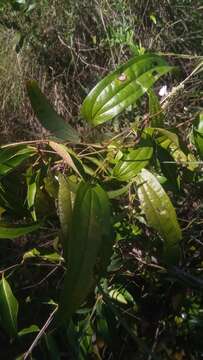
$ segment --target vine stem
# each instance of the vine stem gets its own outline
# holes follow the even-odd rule
[[[45,332],[47,328],[50,324],[53,319],[54,315],[58,309],[58,306],[56,306],[56,307],[51,313],[44,325],[34,340],[27,352],[24,354],[23,359],[26,360],[30,354],[31,354],[33,349],[37,344],[38,342]]]
[[[48,144],[49,141],[47,140],[31,140],[29,141],[24,141],[16,142],[8,144],[1,146],[1,149],[14,146],[23,145],[27,145],[31,144],[29,145],[36,144]]]

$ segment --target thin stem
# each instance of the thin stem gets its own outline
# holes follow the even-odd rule
[[[40,339],[43,335],[53,319],[54,315],[58,309],[58,306],[56,306],[56,307],[52,313],[50,315],[42,328],[34,340],[27,352],[24,354],[23,359],[26,360],[30,354],[31,354],[33,349],[37,344]]]

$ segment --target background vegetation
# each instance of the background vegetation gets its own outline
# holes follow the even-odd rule
[[[95,1],[47,0],[26,1],[0,1],[0,142],[2,146],[17,142],[39,140],[37,144],[2,147],[0,154],[0,178],[1,242],[0,262],[2,278],[0,292],[1,329],[0,338],[2,359],[136,359],[199,359],[203,358],[202,331],[203,324],[202,235],[203,206],[202,169],[203,150],[202,139],[202,118],[203,90],[202,86],[203,12],[202,1],[178,0],[149,1],[101,0]],[[83,300],[69,324],[55,331],[52,323],[62,286],[66,264],[66,249],[59,240],[63,237],[63,213],[69,211],[59,204],[67,204],[66,196],[75,196],[80,177],[89,183],[90,177],[104,188],[110,198],[114,233],[113,253],[107,274],[99,273],[97,285]],[[92,128],[80,111],[82,102],[89,92],[103,77],[133,56],[142,55],[149,52],[161,54],[174,69],[153,86],[159,100],[151,93],[139,99],[137,107],[128,108],[118,117],[98,128]],[[140,208],[141,198],[138,190],[141,183],[132,183],[131,170],[123,174],[117,163],[134,149],[134,143],[147,147],[148,136],[154,152],[152,158],[144,166],[155,176],[168,194],[175,209],[182,232],[182,240],[176,253],[182,252],[179,260],[170,265],[164,256],[162,240],[165,235],[164,230],[158,232],[146,210]],[[58,113],[77,130],[82,142],[69,148],[68,160],[60,143],[54,139],[48,146],[40,141],[48,138],[48,133],[32,99],[33,94],[26,87],[27,80],[35,79]],[[78,219],[73,228],[77,233],[77,224],[84,220],[75,204],[73,212]],[[164,85],[171,95],[166,101],[158,94]],[[163,127],[168,133],[150,133],[149,127]],[[167,139],[171,143],[164,151],[160,144]],[[65,301],[71,307],[69,297],[66,292]],[[159,101],[165,104],[164,112],[160,107]],[[155,117],[156,126],[152,124],[151,118]],[[103,195],[95,188],[98,198]],[[101,215],[95,204],[95,212]],[[101,250],[105,255],[111,251]],[[40,121],[35,117],[32,106]],[[10,223],[17,226],[8,228]],[[103,197],[103,206],[107,206]],[[106,218],[106,227],[110,226]]]

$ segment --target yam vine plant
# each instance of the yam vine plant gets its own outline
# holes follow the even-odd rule
[[[188,188],[194,185],[198,195],[202,197],[203,113],[199,111],[190,134],[191,150],[183,142],[177,131],[166,126],[164,110],[152,88],[161,77],[175,69],[157,54],[148,53],[134,57],[98,83],[83,102],[80,116],[94,128],[101,125],[138,106],[141,96],[146,95],[148,100],[148,112],[139,122],[133,121],[123,132],[110,138],[103,133],[102,142],[90,143],[86,134],[81,135],[57,114],[34,80],[27,81],[27,91],[32,107],[41,125],[51,133],[46,139],[3,145],[0,150],[0,190],[1,222],[0,226],[1,250],[1,261],[5,264],[0,285],[0,316],[3,342],[8,345],[11,340],[12,346],[7,351],[11,359],[117,359],[170,359],[183,351],[187,358],[198,358],[203,346],[198,342],[191,348],[187,347],[188,337],[194,338],[202,324],[201,292],[203,285],[202,279],[189,272],[191,251],[196,251],[190,231],[190,218],[186,224],[182,218],[184,198],[189,192]],[[201,268],[201,257],[197,260]]]

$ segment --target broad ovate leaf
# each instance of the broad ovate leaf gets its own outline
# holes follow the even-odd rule
[[[154,54],[143,55],[137,56],[121,66],[115,71],[107,76],[96,85],[84,101],[81,110],[81,114],[91,125],[96,126],[110,120],[116,116],[131,105],[136,103],[137,100],[163,75],[171,71],[172,67],[168,66],[164,59]]]
[[[176,212],[168,196],[161,185],[157,179],[152,173],[145,169],[142,169],[141,173],[137,176],[138,194],[142,209],[146,217],[148,224],[153,228],[160,234],[164,241],[164,260],[168,263],[174,264],[178,262],[180,254],[180,250],[179,243],[182,237],[181,230],[177,219]]]
[[[199,117],[195,122],[194,126],[193,127],[193,134],[194,142],[200,158],[203,160],[203,112],[201,113],[200,113]]]
[[[55,136],[60,139],[73,142],[80,142],[80,139],[75,129],[69,124],[62,119],[57,113],[51,105],[46,97],[41,91],[36,81],[32,80],[27,82],[27,90],[30,101],[35,114],[43,127],[49,131]]]
[[[0,321],[1,325],[10,337],[15,337],[17,334],[17,326],[18,306],[19,308],[18,302],[14,295],[8,282],[3,276],[1,281],[0,282]]]
[[[85,300],[90,291],[95,285],[101,276],[103,276],[109,263],[112,252],[112,245],[113,235],[112,231],[110,205],[107,194],[99,185],[95,185],[82,182],[78,189],[73,209],[72,220],[68,250],[68,266],[64,280],[64,287],[62,291],[59,303],[59,308],[57,318],[59,324],[66,320],[70,320],[71,316],[76,310]]]
[[[113,176],[117,179],[121,181],[128,181],[136,176],[140,171],[143,168],[148,164],[153,154],[153,148],[149,146],[141,146],[140,148],[134,149],[129,150],[128,154],[123,156],[118,162],[115,166],[113,170]]]

